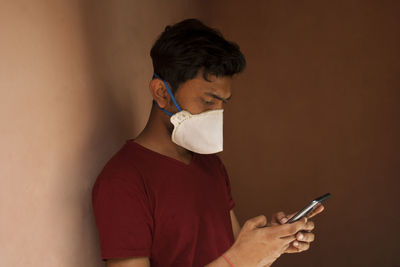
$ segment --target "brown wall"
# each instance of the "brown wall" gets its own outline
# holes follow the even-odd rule
[[[233,195],[237,204],[236,211],[241,222],[260,214],[270,216],[273,212],[281,210],[293,212],[317,196],[330,192],[333,196],[326,202],[326,212],[315,218],[316,228],[316,240],[308,251],[299,255],[284,255],[275,266],[400,266],[399,248],[400,226],[399,204],[400,168],[400,129],[399,125],[400,101],[400,1],[244,1],[233,1],[224,0],[205,3],[213,6],[206,20],[213,26],[220,28],[227,38],[237,41],[247,57],[248,67],[234,85],[232,102],[225,112],[225,140],[223,158],[231,176]]]
[[[163,1],[90,1],[68,0],[50,1],[2,0],[0,11],[0,228],[1,266],[102,266],[90,202],[91,186],[103,165],[127,138],[134,137],[146,122],[151,102],[147,88],[152,72],[149,50],[153,41],[166,25],[187,17],[198,16],[218,28],[229,38],[239,43],[248,59],[248,68],[234,84],[234,98],[225,113],[225,150],[222,155],[231,177],[233,194],[237,204],[236,211],[241,222],[260,214],[269,215],[277,210],[294,211],[314,197],[327,192],[333,195],[326,205],[326,212],[315,219],[317,238],[309,251],[298,255],[285,255],[277,262],[278,266],[342,266],[393,266],[400,263],[397,253],[399,232],[398,193],[400,168],[398,127],[400,68],[399,1],[194,1],[179,0]]]

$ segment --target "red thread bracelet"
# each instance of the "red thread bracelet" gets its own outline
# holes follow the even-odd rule
[[[223,254],[222,255],[230,265],[230,266],[234,267],[233,263]]]

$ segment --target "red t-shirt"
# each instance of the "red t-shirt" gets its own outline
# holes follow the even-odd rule
[[[230,215],[230,211],[235,204],[231,194],[230,181],[225,168],[218,156],[214,154],[208,155],[193,153],[192,161],[189,165],[146,148],[130,139],[124,145],[108,162],[99,175],[93,187],[92,194],[92,202],[100,243],[102,261],[110,258],[135,257],[150,257],[151,267],[166,266],[184,267],[193,266],[203,266],[213,261],[230,248],[234,241]]]

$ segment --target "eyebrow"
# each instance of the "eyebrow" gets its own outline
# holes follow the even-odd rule
[[[205,94],[212,97],[222,101],[225,102],[226,102],[231,99],[232,95],[232,94],[227,98],[223,98],[219,96],[209,92],[205,92]]]

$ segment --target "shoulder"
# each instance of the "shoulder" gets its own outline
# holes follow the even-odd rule
[[[126,190],[133,187],[140,188],[144,189],[145,187],[142,175],[136,166],[135,153],[126,142],[118,151],[113,154],[100,171],[97,177],[93,186],[93,195],[101,184],[103,188],[108,188],[108,190],[119,188]]]

